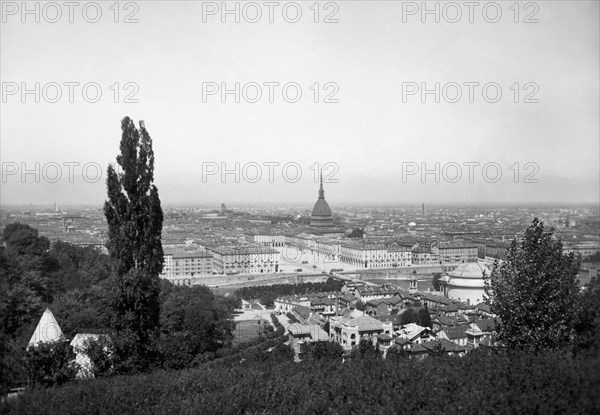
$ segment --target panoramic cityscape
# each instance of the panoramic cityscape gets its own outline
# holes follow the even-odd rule
[[[333,272],[364,280],[375,279],[408,279],[416,273],[426,291],[432,288],[429,281],[434,273],[443,273],[467,262],[483,262],[490,266],[497,260],[504,260],[511,243],[515,238],[521,238],[530,222],[537,217],[562,239],[564,252],[579,255],[584,259],[578,278],[583,286],[597,273],[597,259],[600,249],[600,224],[598,207],[591,204],[576,206],[456,206],[424,205],[389,207],[371,207],[335,206],[332,211],[325,197],[325,185],[321,184],[314,196],[315,203],[312,209],[303,206],[262,208],[249,206],[200,206],[164,207],[162,245],[165,252],[165,266],[160,276],[176,284],[201,284],[213,287],[239,286],[248,281],[265,283],[297,277],[297,281],[314,279]],[[17,222],[29,225],[52,242],[62,241],[81,246],[92,246],[105,253],[108,231],[103,209],[83,206],[63,208],[54,204],[49,206],[12,206],[3,208],[2,225]]]
[[[303,2],[203,1],[146,2],[94,2],[2,1],[1,50],[0,351],[0,413],[23,413],[575,413],[600,413],[600,35],[600,6],[596,1],[474,2],[348,1]]]

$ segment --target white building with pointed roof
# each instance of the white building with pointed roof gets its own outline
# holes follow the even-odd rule
[[[28,344],[28,347],[35,347],[41,343],[44,343],[58,341],[63,335],[62,331],[59,326],[53,314],[48,307],[46,308]]]

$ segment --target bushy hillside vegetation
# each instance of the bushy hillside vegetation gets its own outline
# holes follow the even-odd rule
[[[342,362],[340,358],[310,359],[294,364],[284,346],[273,351],[251,350],[243,354],[204,364],[198,368],[171,372],[157,372],[147,375],[123,376],[81,383],[73,383],[59,388],[35,390],[2,407],[2,411],[11,414],[36,413],[174,413],[185,414],[208,413],[421,413],[467,414],[480,413],[528,413],[583,414],[600,413],[600,359],[573,359],[558,353],[527,354],[522,352],[490,355],[478,350],[462,358],[431,357],[422,361],[402,358],[382,360],[375,357]]]
[[[54,379],[58,385],[69,378],[48,373],[42,374],[32,366],[32,362],[39,362],[43,356],[50,360],[53,356],[42,349],[38,355],[26,354],[26,347],[45,308],[51,309],[66,339],[70,341],[77,332],[110,332],[110,302],[114,292],[110,277],[113,270],[110,258],[91,247],[81,247],[62,242],[51,243],[28,225],[13,223],[4,227],[0,252],[0,395],[28,380],[49,385],[48,379]],[[144,365],[134,365],[113,359],[110,372],[95,374],[105,375],[153,370],[157,368],[175,369],[192,366],[197,356],[231,346],[234,331],[233,310],[239,306],[239,301],[233,297],[227,298],[216,296],[205,286],[186,287],[173,285],[165,280],[161,280],[160,303],[160,335],[151,346],[155,351],[154,359]],[[65,366],[67,362],[47,362],[48,371],[53,372],[55,367]],[[69,352],[60,356],[70,356]]]

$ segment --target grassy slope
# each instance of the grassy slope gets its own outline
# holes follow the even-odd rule
[[[57,389],[33,391],[4,407],[0,406],[0,412],[15,413],[109,413],[113,415],[127,413],[312,413],[334,412],[381,413],[535,413],[600,413],[600,359],[574,360],[557,355],[528,356],[524,355],[502,356],[487,356],[474,353],[463,358],[430,358],[424,361],[358,361],[342,364],[334,361],[274,362],[259,362],[251,361],[228,363],[211,362],[196,369],[105,379],[68,385]]]
[[[258,329],[261,327],[258,323],[258,319],[254,319],[252,320],[247,320],[237,321],[234,333],[234,337],[233,344],[234,346],[242,342],[247,342],[256,339],[259,335]],[[261,324],[271,324],[268,320],[263,319]]]

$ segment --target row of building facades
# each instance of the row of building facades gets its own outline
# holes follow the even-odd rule
[[[297,250],[310,251],[316,262],[324,262],[346,264],[356,269],[389,268],[417,266],[430,266],[471,262],[477,261],[477,247],[463,244],[443,244],[435,242],[425,246],[418,243],[410,243],[394,241],[383,243],[370,243],[364,240],[350,240],[339,237],[334,240],[331,235],[323,236],[301,234],[293,236],[275,235],[259,235],[247,234],[243,242],[221,246],[201,245],[194,248],[183,246],[164,248],[164,265],[162,277],[177,283],[186,283],[190,278],[209,275],[264,274],[279,272],[282,252],[288,260],[295,256],[284,250]]]

